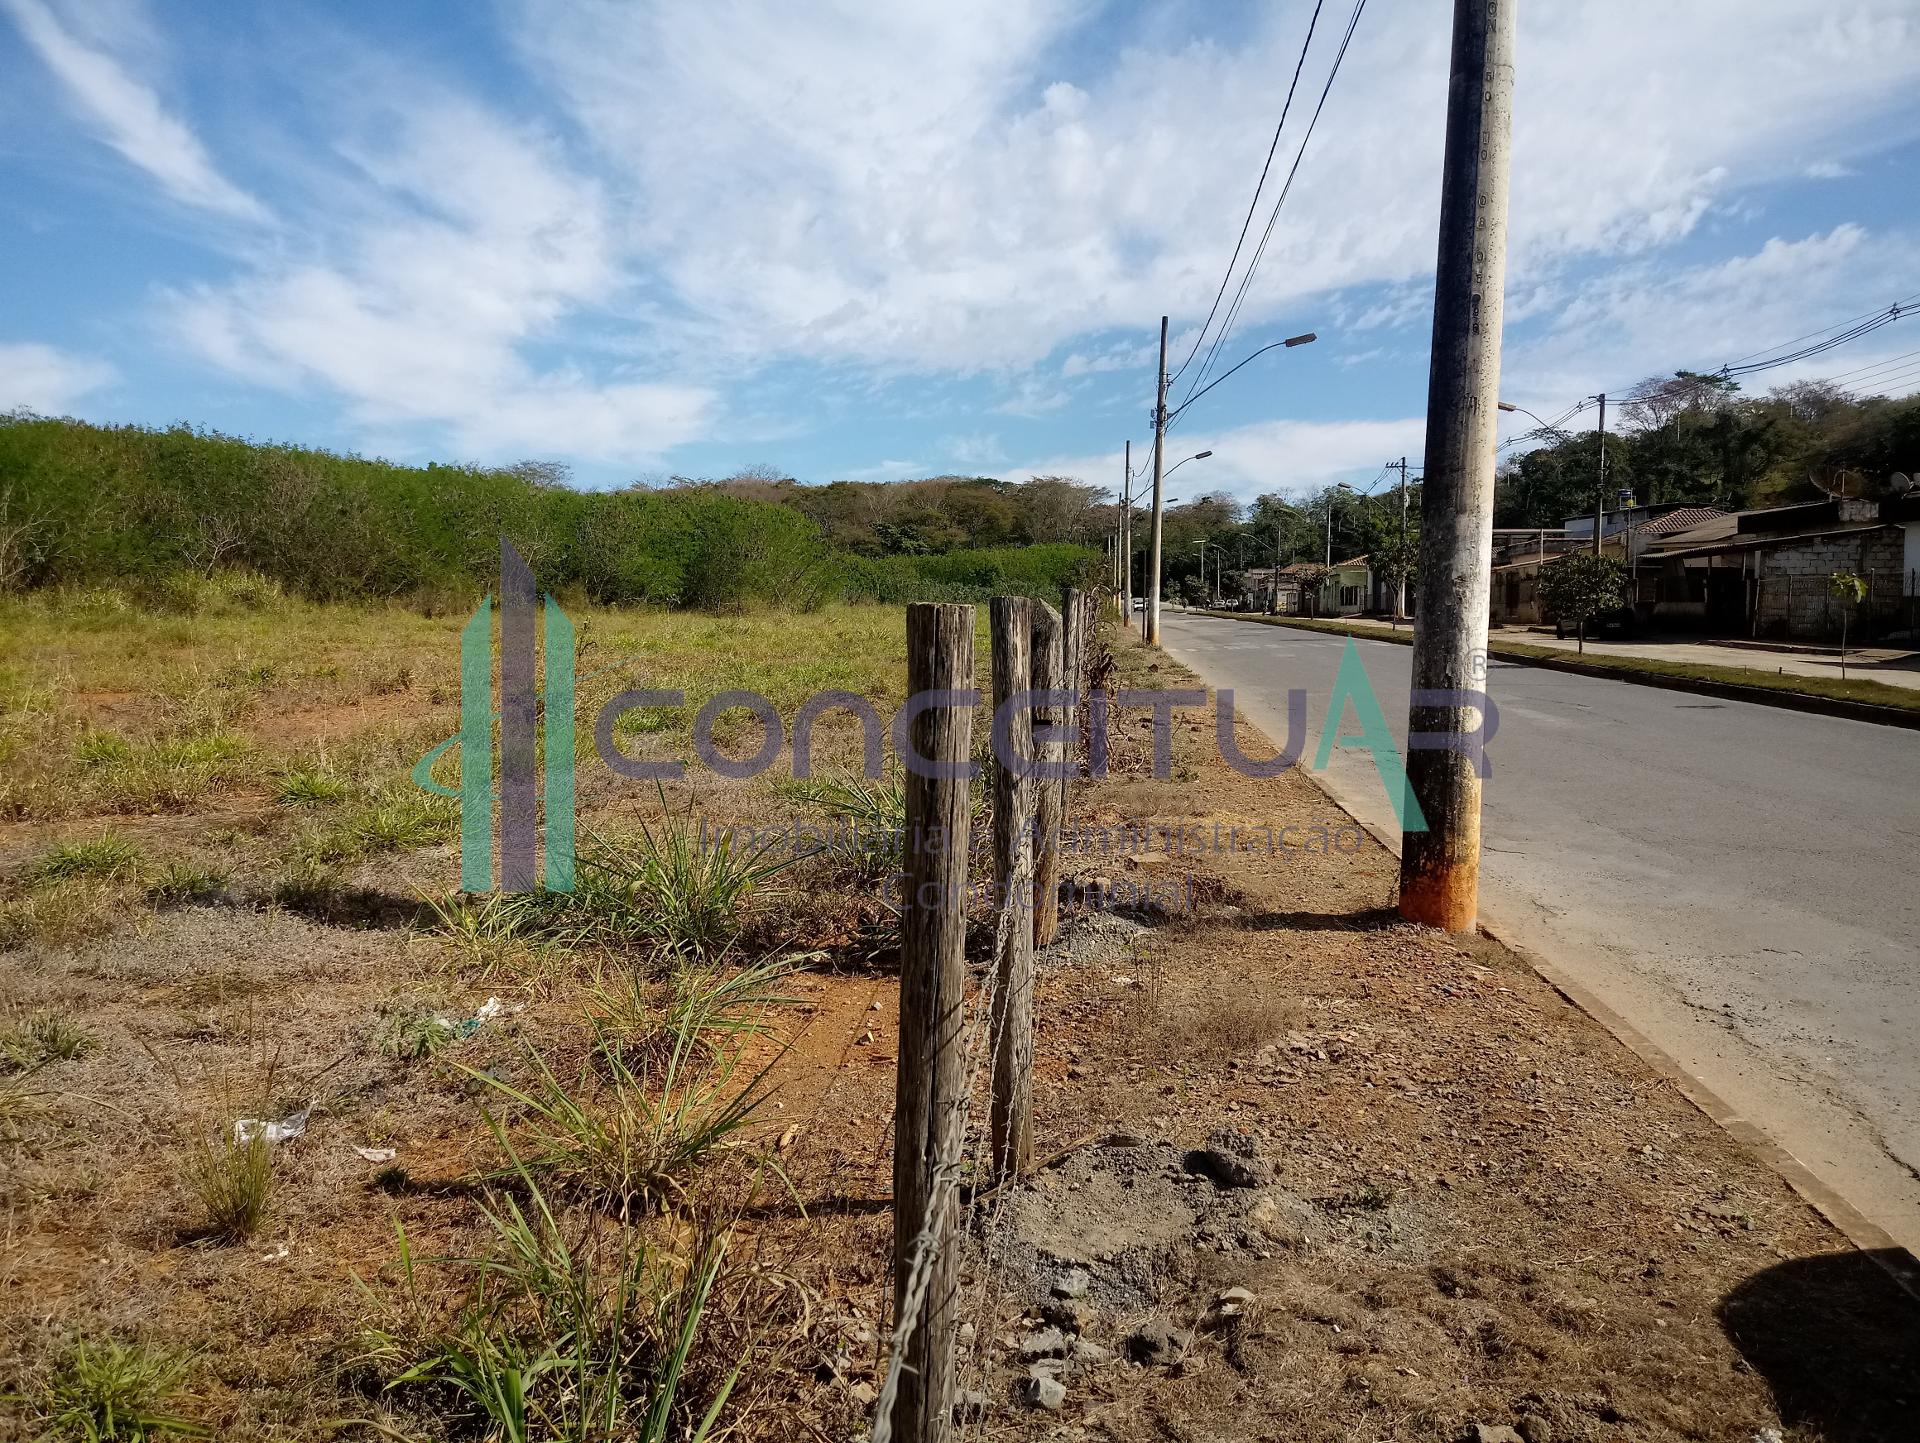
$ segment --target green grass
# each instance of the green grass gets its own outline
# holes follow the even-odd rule
[[[689,815],[671,813],[656,823],[642,823],[636,833],[614,837],[594,837],[578,858],[578,886],[568,910],[588,918],[590,932],[611,941],[645,943],[670,956],[691,960],[718,956],[739,933],[741,909],[749,896],[792,862],[792,856],[740,849],[726,832],[703,837],[698,823]]]
[[[135,742],[111,732],[94,731],[84,734],[74,747],[74,760],[80,765],[86,798],[92,808],[123,812],[182,810],[202,800],[215,786],[236,776],[250,749],[244,739],[223,729],[228,717],[217,714],[188,716],[186,734]]]
[[[439,1304],[427,1298],[404,1229],[400,1233],[401,1297],[385,1305],[385,1321],[367,1333],[364,1360],[390,1376],[385,1390],[402,1398],[418,1394],[422,1404],[454,1424],[460,1436],[484,1437],[492,1443],[601,1443],[614,1438],[640,1443],[704,1443],[715,1436],[754,1351],[709,1361],[702,1353],[703,1323],[725,1270],[726,1234],[697,1239],[684,1259],[651,1248],[635,1229],[574,1218],[544,1193],[531,1173],[521,1170],[515,1188],[481,1209],[492,1243],[484,1258],[452,1265],[468,1273],[468,1289],[450,1325],[427,1322],[441,1315]],[[700,1397],[691,1396],[696,1373],[708,1382]]]
[[[897,873],[902,867],[906,826],[905,785],[898,775],[874,779],[853,774],[825,779],[795,779],[776,788],[782,796],[821,808],[831,820],[820,850],[859,875],[870,878]]]
[[[275,802],[284,806],[315,806],[340,800],[348,794],[349,785],[345,780],[319,768],[295,767],[284,772],[274,781],[273,796]]]
[[[317,864],[337,864],[402,850],[439,844],[452,836],[459,814],[453,800],[421,791],[402,781],[371,797],[331,823],[307,833],[296,845],[296,858]]]
[[[654,1065],[629,1060],[626,1050],[599,1037],[571,1081],[563,1081],[541,1050],[528,1043],[522,1057],[529,1075],[524,1083],[510,1082],[496,1073],[457,1065],[509,1110],[513,1126],[490,1114],[489,1121],[516,1169],[552,1181],[570,1195],[623,1218],[684,1205],[691,1174],[712,1155],[727,1147],[766,1099],[767,1068],[737,1085],[735,1052],[710,1048],[702,1028],[687,1022],[676,1031],[665,1056]]]
[[[53,1375],[45,1396],[42,1420],[49,1438],[94,1443],[137,1443],[158,1437],[210,1437],[209,1430],[163,1411],[171,1398],[178,1392],[188,1370],[188,1359],[138,1343],[81,1340],[73,1344]]]
[[[1885,706],[1910,711],[1920,711],[1920,690],[1864,679],[1798,675],[1740,667],[1591,652],[1583,654],[1495,637],[1488,646],[1493,655],[1619,672],[1629,679],[1634,673]],[[1394,631],[1383,625],[1294,617],[1268,617],[1244,613],[1216,612],[1210,614],[1238,620],[1411,644],[1412,634],[1409,626]]]
[[[148,901],[157,908],[181,907],[217,902],[226,896],[231,874],[228,869],[189,862],[174,862],[146,884],[145,893]]]
[[[60,1013],[38,1011],[0,1027],[0,1061],[20,1071],[31,1070],[51,1061],[76,1060],[95,1050],[99,1041],[80,1024]]]
[[[793,1001],[779,989],[791,969],[787,959],[770,959],[734,970],[709,966],[676,967],[664,978],[653,982],[632,969],[615,969],[598,977],[591,990],[593,1026],[602,1046],[614,1050],[638,1076],[667,1070],[685,1038],[716,1060],[744,1042],[770,1032],[772,1011]]]
[[[58,844],[42,855],[34,870],[38,878],[47,881],[62,881],[81,878],[119,878],[131,875],[140,863],[141,853],[136,844],[114,832],[104,832],[95,837]]]

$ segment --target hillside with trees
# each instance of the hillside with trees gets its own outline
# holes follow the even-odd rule
[[[946,479],[890,488],[852,482],[813,488],[757,475],[590,492],[571,487],[565,469],[534,462],[502,469],[441,465],[412,466],[243,439],[187,428],[106,427],[18,414],[0,419],[0,589],[137,582],[158,596],[170,579],[231,569],[257,573],[310,600],[444,596],[450,605],[494,584],[500,534],[512,538],[548,589],[601,602],[727,609],[763,602],[805,607],[836,599],[978,599],[1001,591],[1055,597],[1061,585],[1102,575],[1098,523],[1089,519],[1093,490],[1053,478],[1026,484]]]
[[[1849,471],[1876,485],[1890,473],[1920,465],[1920,397],[1854,396],[1827,382],[1811,381],[1780,387],[1763,396],[1746,396],[1735,381],[1681,370],[1670,377],[1652,377],[1632,389],[1609,414],[1604,492],[1608,505],[1625,489],[1641,504],[1684,503],[1734,510],[1779,505],[1820,496],[1815,477],[1827,482]],[[1570,516],[1590,514],[1601,491],[1600,443],[1589,413],[1585,431],[1543,426],[1526,437],[1534,446],[1503,464],[1497,485],[1496,525],[1559,527]]]

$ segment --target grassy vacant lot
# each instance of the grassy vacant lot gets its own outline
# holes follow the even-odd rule
[[[104,591],[0,602],[0,1439],[591,1440],[713,1437],[849,1441],[863,1434],[884,1369],[897,958],[885,849],[842,843],[804,858],[699,845],[698,826],[898,819],[898,790],[836,783],[857,735],[821,728],[815,785],[700,771],[657,793],[581,766],[582,889],[571,898],[460,896],[450,809],[405,784],[412,762],[455,727],[459,615],[293,603],[254,583],[217,580],[163,615]],[[1088,851],[1068,856],[1067,876],[1095,894],[1159,899],[1074,916],[1037,989],[1038,1175],[977,1213],[967,1252],[965,1377],[995,1438],[1434,1440],[1510,1425],[1529,1443],[1782,1436],[1796,1443],[1900,1437],[1920,1388],[1911,1315],[1874,1270],[1676,1093],[1499,948],[1398,925],[1389,910],[1392,860],[1355,828],[1350,849]],[[904,683],[900,610],[850,607],[721,618],[578,608],[583,717],[622,687],[758,688],[786,712],[816,687],[897,703]],[[1112,775],[1074,790],[1073,819],[1110,837],[1146,823],[1332,831],[1344,821],[1299,773],[1251,784],[1212,755],[1204,717],[1180,716],[1172,777],[1154,780],[1141,716],[1116,719]],[[686,717],[639,713],[621,736],[629,753],[684,753]],[[1021,1406],[1036,1332],[1068,1388],[1060,1413]],[[1190,682],[1144,647],[1114,636],[1123,685]],[[1207,1148],[1242,1160],[1231,1187],[1182,1161]],[[1161,1355],[1129,1363],[1140,1328],[1172,1330]],[[1071,1268],[1088,1275],[1080,1298],[1052,1296]]]
[[[1920,691],[1871,680],[1790,674],[1736,666],[1725,666],[1592,652],[1577,655],[1560,648],[1533,645],[1495,637],[1488,648],[1493,654],[1617,672],[1629,679],[1636,675],[1662,677],[1871,704],[1920,712]],[[1295,617],[1268,617],[1235,612],[1208,613],[1232,619],[1392,641],[1411,643],[1411,629],[1384,624]]]
[[[744,1418],[815,1324],[808,1289],[775,1264],[778,1236],[745,1237],[739,1215],[787,1194],[770,1083],[774,1030],[806,1015],[804,965],[885,948],[885,916],[864,880],[865,857],[700,852],[695,827],[897,807],[897,792],[730,782],[703,771],[662,792],[618,782],[593,755],[589,728],[599,701],[630,685],[685,689],[689,711],[632,713],[620,733],[630,754],[685,754],[691,708],[725,688],[758,689],[788,714],[806,694],[833,687],[895,706],[904,684],[902,613],[873,606],[720,617],[580,608],[582,886],[573,899],[483,901],[455,894],[454,805],[409,785],[410,766],[456,728],[460,615],[296,602],[257,582],[216,580],[159,614],[112,590],[41,594],[0,604],[0,1198],[0,1436],[142,1437],[205,1422],[222,1438],[329,1437],[342,1419],[379,1418],[407,1435],[509,1436],[507,1395],[525,1391],[532,1437],[662,1436],[724,1395]],[[823,722],[814,745],[821,774],[849,760],[854,736]]]

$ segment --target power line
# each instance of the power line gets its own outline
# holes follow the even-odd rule
[[[1182,408],[1192,400],[1211,370],[1229,335],[1273,234],[1279,217],[1341,67],[1366,4],[1366,0],[1357,0],[1320,96],[1282,188],[1274,203],[1259,243],[1244,272],[1235,296],[1195,379],[1181,403]]]
[[[1258,204],[1289,113],[1324,1],[1316,1],[1278,123],[1231,257],[1211,307],[1188,356],[1169,379],[1169,385],[1176,381],[1197,353],[1218,310],[1220,301],[1231,279]]]
[[[1739,365],[1727,364],[1711,374],[1724,378],[1756,374],[1813,357],[1862,337],[1899,320],[1920,308],[1896,303],[1883,312],[1876,313],[1874,317],[1849,326],[1828,338],[1786,353]]]
[[[1848,319],[1778,344],[1736,358],[1728,364],[1734,365],[1831,332],[1881,314],[1882,310],[1874,310]],[[1895,306],[1903,306],[1911,302],[1920,301],[1920,291],[1911,296],[1904,297],[1894,303]]]

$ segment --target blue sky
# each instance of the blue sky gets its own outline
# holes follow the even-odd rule
[[[1123,440],[1145,438],[1158,315],[1169,312],[1180,359],[1219,286],[1306,29],[1310,4],[930,3],[343,3],[310,6],[132,0],[0,0],[0,405],[116,422],[196,425],[408,460],[564,460],[588,486],[765,464],[806,479],[1060,472],[1116,483]],[[1709,367],[1920,292],[1920,0],[1538,0],[1521,8],[1504,393],[1542,414],[1676,366]],[[1313,329],[1319,342],[1257,359],[1182,417],[1180,453],[1212,447],[1174,490],[1251,494],[1373,478],[1386,458],[1420,453],[1449,22],[1441,0],[1370,0],[1218,367],[1277,337]],[[1763,382],[1848,373],[1895,394],[1920,388],[1918,318]],[[1290,165],[1352,4],[1328,0],[1275,167]]]

